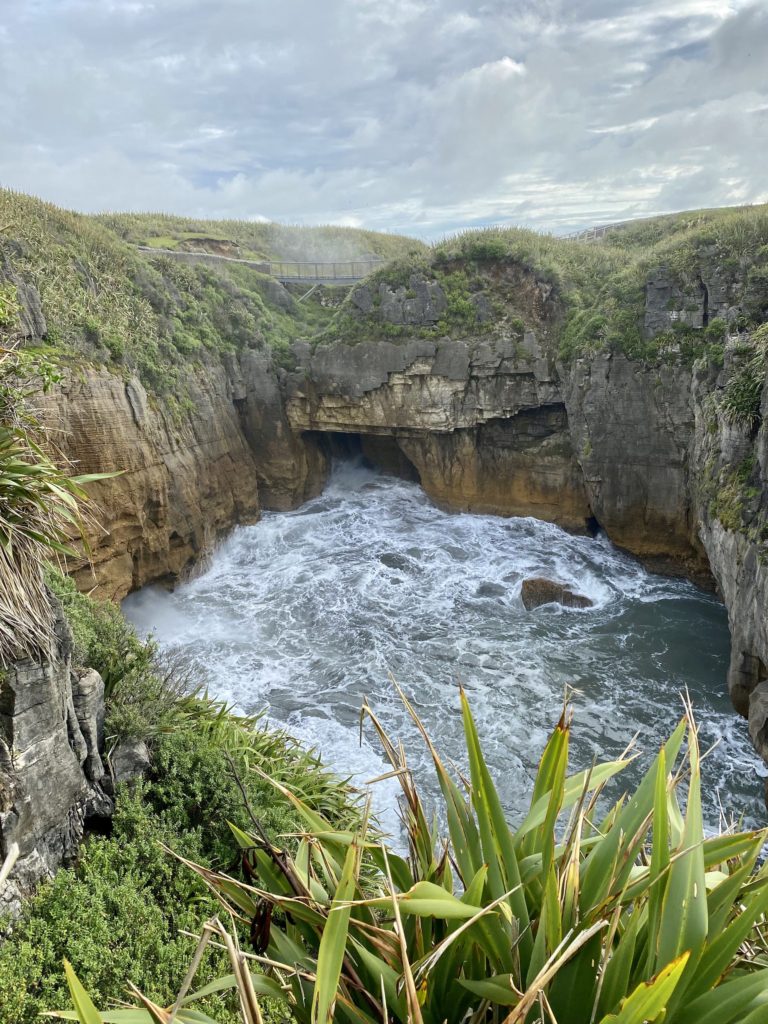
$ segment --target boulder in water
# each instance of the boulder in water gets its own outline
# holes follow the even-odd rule
[[[575,593],[559,583],[545,578],[535,577],[523,581],[521,592],[521,596],[525,609],[529,611],[542,605],[550,603],[557,603],[565,607],[574,608],[585,608],[592,607],[593,603],[588,597]]]

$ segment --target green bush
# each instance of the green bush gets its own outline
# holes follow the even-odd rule
[[[125,738],[132,736],[145,737],[167,725],[161,710],[169,691],[162,680],[153,679],[156,653],[154,645],[140,640],[132,626],[124,618],[118,606],[108,601],[96,601],[78,591],[73,580],[57,571],[50,571],[47,576],[48,586],[61,603],[70,626],[74,641],[73,661],[77,667],[93,667],[103,676],[108,707],[108,733]]]
[[[750,427],[754,426],[760,418],[760,407],[766,371],[765,367],[752,363],[733,375],[726,386],[721,402],[721,407],[728,422],[735,424],[740,423]]]
[[[217,912],[217,904],[199,877],[162,849],[161,842],[190,859],[226,871],[237,870],[239,855],[227,819],[245,828],[251,822],[223,750],[198,733],[191,730],[160,737],[150,777],[146,781],[120,791],[110,837],[93,836],[85,843],[77,867],[60,871],[52,881],[43,885],[26,907],[10,938],[0,948],[0,1018],[4,1024],[32,1024],[41,1012],[66,1004],[68,997],[62,965],[65,956],[91,991],[98,993],[102,1004],[125,997],[125,979],[134,977],[153,999],[169,1004],[183,977],[195,942],[180,934],[182,930],[198,931],[203,921]],[[257,810],[267,832],[274,838],[297,827],[287,801],[252,773],[242,773],[250,805]],[[200,980],[211,981],[224,964],[219,956],[209,954]],[[218,1017],[227,1024],[237,1019],[228,1000],[215,1000]]]

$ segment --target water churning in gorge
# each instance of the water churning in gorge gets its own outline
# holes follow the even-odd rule
[[[257,525],[238,529],[216,553],[207,571],[170,593],[148,588],[125,601],[124,612],[142,631],[152,631],[163,648],[180,652],[203,670],[213,693],[248,712],[268,708],[269,717],[318,750],[326,762],[362,783],[387,771],[370,729],[359,746],[358,713],[365,696],[393,735],[404,740],[411,764],[428,787],[433,784],[424,748],[391,686],[390,673],[410,695],[439,749],[461,767],[463,746],[457,690],[460,681],[469,694],[486,753],[510,815],[516,819],[527,805],[536,764],[547,736],[559,717],[565,687],[574,687],[573,770],[618,755],[636,733],[644,755],[621,776],[625,783],[636,779],[682,712],[680,693],[687,687],[700,723],[702,749],[718,743],[704,765],[705,811],[709,827],[716,827],[721,813],[743,815],[748,826],[762,821],[760,764],[748,741],[746,724],[733,713],[725,688],[728,653],[727,615],[717,600],[684,581],[652,575],[605,540],[571,536],[555,526],[537,521],[444,513],[433,506],[418,485],[379,475],[352,462],[338,465],[324,494],[294,512],[265,514]],[[592,598],[595,607],[578,612],[551,605],[526,613],[520,598],[521,581],[527,576],[548,576]],[[396,784],[392,779],[374,785],[374,803],[386,827],[396,831]]]

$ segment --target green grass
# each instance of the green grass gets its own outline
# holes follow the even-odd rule
[[[423,243],[411,237],[332,225],[305,227],[267,222],[236,220],[211,221],[187,218],[157,213],[132,214],[113,213],[97,216],[97,220],[121,238],[132,243],[175,248],[182,242],[207,239],[229,243],[240,248],[244,256],[286,261],[362,260],[368,258],[392,259],[404,255],[425,250]]]
[[[218,266],[192,265],[137,251],[135,241],[161,248],[188,247],[197,237],[232,242],[242,248],[238,255],[290,259],[386,257],[420,248],[420,243],[400,237],[333,227],[310,229],[245,222],[208,222],[142,215],[88,217],[60,209],[37,198],[0,189],[0,259],[5,259],[25,280],[37,286],[48,325],[48,343],[51,351],[70,361],[103,364],[119,374],[137,373],[152,393],[184,399],[186,374],[244,348],[275,349],[277,362],[287,363],[290,343],[319,332],[334,313],[316,301],[289,304],[287,311],[274,295],[275,283],[251,267],[223,262]],[[15,288],[0,281],[0,325],[15,318]]]
[[[758,326],[768,314],[768,206],[700,211],[637,222],[611,231],[599,242],[571,240],[521,229],[487,229],[467,231],[437,243],[429,252],[402,258],[378,271],[368,280],[377,288],[382,282],[392,287],[406,287],[412,273],[439,281],[447,295],[449,311],[436,326],[416,329],[384,323],[376,310],[363,316],[349,300],[317,340],[322,343],[420,335],[430,337],[491,335],[502,326],[500,317],[514,311],[515,296],[499,272],[506,267],[519,266],[553,289],[561,312],[555,328],[558,355],[566,360],[606,350],[619,351],[644,361],[722,359],[724,324],[715,322],[705,331],[678,325],[650,340],[642,331],[645,300],[645,285],[650,273],[663,266],[683,294],[697,292],[699,273],[717,273],[741,293],[744,313],[737,327],[744,330]],[[496,318],[481,326],[467,302],[469,294],[482,289],[491,297]]]

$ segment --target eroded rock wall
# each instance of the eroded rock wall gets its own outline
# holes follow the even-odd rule
[[[56,613],[56,660],[37,663],[28,659],[11,664],[0,676],[0,866],[10,854],[17,858],[6,883],[0,887],[0,916],[17,913],[23,900],[43,878],[50,877],[59,866],[75,856],[88,816],[108,816],[112,809],[111,800],[102,787],[104,769],[101,754],[103,742],[103,684],[97,672],[73,674],[71,663],[71,636],[59,609]]]
[[[698,536],[698,517],[691,481],[690,454],[694,438],[695,420],[691,391],[692,373],[688,366],[663,363],[649,367],[619,354],[602,353],[560,368],[571,438],[583,475],[584,485],[594,515],[613,542],[639,556],[672,569],[676,565],[695,575],[706,571],[706,557]]]
[[[766,551],[768,500],[768,383],[763,388],[759,422],[729,422],[717,400],[734,373],[739,372],[739,345],[727,348],[723,368],[719,372],[702,370],[695,375],[693,390],[696,426],[692,455],[699,534],[727,609],[731,636],[731,655],[727,682],[734,707],[749,720],[750,735],[757,751],[768,762],[768,558]]]
[[[40,413],[58,446],[75,465],[76,473],[121,472],[117,477],[89,485],[100,526],[91,530],[91,566],[83,564],[72,572],[80,588],[89,591],[96,587],[100,596],[119,600],[132,590],[154,581],[174,582],[237,523],[256,520],[259,512],[257,470],[254,455],[242,432],[232,382],[223,366],[212,366],[188,379],[185,406],[170,408],[150,398],[137,378],[124,379],[103,369],[80,369],[40,400]]]

